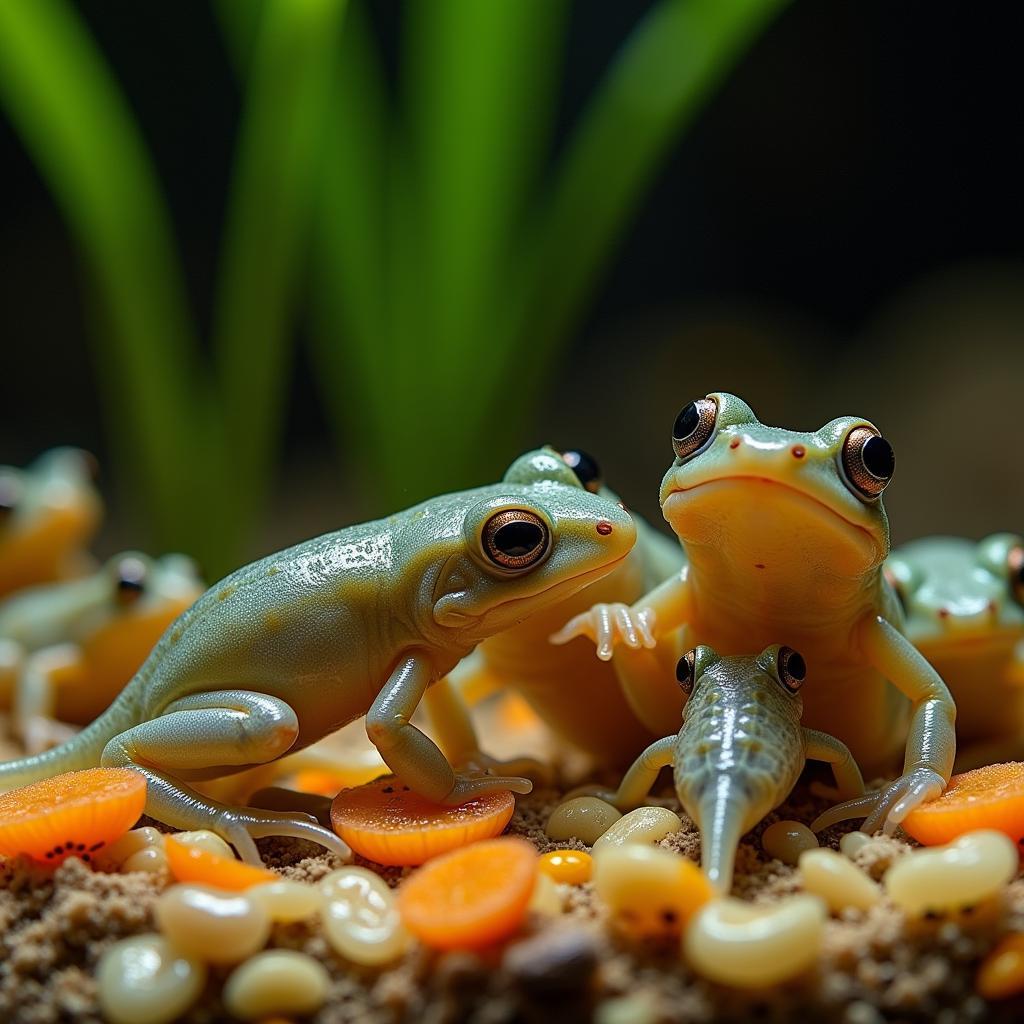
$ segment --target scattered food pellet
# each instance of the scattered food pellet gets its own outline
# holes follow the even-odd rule
[[[167,865],[164,843],[164,835],[151,825],[131,830],[115,841],[96,853],[94,864],[103,871],[131,871],[135,870],[152,871],[163,870]]]
[[[997,894],[1017,874],[1018,856],[1016,844],[1003,833],[990,830],[980,830],[962,836],[947,846],[913,851],[894,863],[885,874],[883,882],[889,897],[907,913],[920,914],[930,911],[944,911],[974,904]]]
[[[411,932],[425,944],[440,949],[479,948],[508,938],[521,927],[538,876],[536,852],[532,844],[518,838],[506,837],[474,844],[436,858],[403,882],[398,895],[398,905],[403,921]]]
[[[592,856],[586,852],[571,850],[557,850],[542,855],[539,864],[540,871],[551,878],[554,882],[573,885],[578,885],[589,881],[592,873]]]
[[[849,907],[866,910],[878,903],[881,897],[880,887],[849,859],[831,849],[813,849],[804,851],[800,856],[798,863],[801,882],[805,891],[821,897],[833,913],[838,913]]]
[[[685,934],[683,945],[686,959],[692,968],[705,977],[718,983],[743,988],[773,985],[794,977],[809,968],[818,959],[827,913],[826,905],[816,896],[800,894],[771,905],[759,906],[728,898],[712,901],[697,912]]]
[[[256,885],[246,890],[246,896],[251,900],[262,905],[272,920],[279,923],[292,923],[311,918],[320,910],[323,900],[321,891],[314,886],[289,879],[279,879],[274,881]]]
[[[223,890],[240,891],[255,885],[278,880],[279,876],[272,871],[242,863],[233,857],[226,857],[209,851],[197,845],[183,842],[172,834],[165,837],[165,848],[171,873],[178,881],[203,883]]]
[[[644,806],[627,813],[615,821],[593,844],[595,852],[607,846],[624,844],[629,842],[642,843],[654,843],[673,833],[681,830],[683,826],[680,817],[667,808],[655,806]]]
[[[976,978],[976,987],[979,994],[986,999],[1005,999],[1024,992],[1024,933],[1013,933],[1004,937],[989,953],[981,965]]]
[[[545,828],[546,836],[555,841],[564,841],[575,837],[590,846],[602,835],[622,816],[616,808],[605,801],[593,796],[584,796],[570,799],[562,803],[551,813]]]
[[[923,846],[945,844],[966,833],[982,829],[993,829],[1004,833],[1016,842],[1024,837],[1024,762],[1010,762],[982,767],[972,771],[952,776],[949,785],[939,798],[919,806],[906,815],[900,826]]]
[[[185,955],[170,945],[161,935],[150,934],[133,937],[116,943],[103,954],[97,969],[97,993],[100,1006],[105,1018],[113,1024],[166,1024],[177,1019],[189,1009],[199,996],[206,983],[206,968],[201,962]]]
[[[508,824],[515,806],[513,793],[506,791],[488,794],[456,807],[450,807],[433,803],[413,792],[394,776],[386,776],[367,784],[340,792],[332,803],[331,816],[334,829],[357,853],[379,864],[400,866],[421,864],[433,857],[474,842],[498,836]]]
[[[791,866],[796,865],[802,852],[817,848],[819,844],[816,836],[806,824],[792,820],[781,820],[766,828],[762,836],[762,847],[767,855]]]
[[[232,1015],[243,1020],[257,1020],[276,1014],[310,1014],[316,1012],[325,1002],[330,984],[329,976],[321,963],[308,955],[297,951],[279,949],[259,953],[234,970],[224,985],[224,1003]]]
[[[225,858],[235,859],[234,852],[229,844],[221,837],[209,830],[194,830],[175,833],[173,838],[176,842],[185,844]]]
[[[549,875],[543,872],[538,872],[535,886],[528,907],[528,911],[539,914],[544,917],[559,917],[563,911],[563,902],[556,883]]]
[[[159,930],[175,947],[191,957],[213,964],[235,964],[262,949],[270,935],[271,919],[264,907],[241,893],[226,892],[202,885],[173,885],[161,895],[153,910]]]
[[[840,852],[845,856],[852,859],[855,855],[872,841],[872,837],[861,831],[852,831],[842,837],[839,844]]]
[[[596,893],[608,908],[613,926],[631,937],[678,935],[695,911],[715,895],[711,883],[696,864],[676,853],[659,847],[628,843],[604,848],[594,857],[593,880]]]
[[[325,934],[332,947],[341,955],[352,962],[376,967],[397,959],[409,945],[409,935],[401,920],[393,893],[382,879],[370,870],[357,866],[348,866],[332,872],[318,882],[318,893],[323,902],[320,911]]]

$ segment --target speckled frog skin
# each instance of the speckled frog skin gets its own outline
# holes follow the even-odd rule
[[[1024,537],[1001,532],[978,541],[949,537],[934,537],[911,542],[895,550],[886,563],[886,572],[905,610],[907,636],[942,676],[957,703],[957,733],[962,755],[957,766],[1020,758],[1024,753]]]
[[[831,736],[801,726],[802,704],[800,691],[806,671],[802,657],[790,648],[773,645],[754,657],[720,657],[712,648],[702,645],[682,658],[676,670],[683,692],[689,694],[680,731],[651,745],[632,766],[612,800],[623,811],[639,804],[647,796],[661,767],[673,765],[676,792],[685,810],[701,830],[702,865],[711,882],[725,894],[731,889],[735,855],[740,838],[788,796],[809,757],[831,763],[841,795],[851,798],[863,793],[863,779],[849,749]]]
[[[579,487],[537,472],[519,475],[517,463],[508,474],[518,479],[435,498],[393,516],[321,536],[243,567],[212,587],[173,624],[109,710],[70,742],[33,758],[0,765],[0,787],[7,789],[64,771],[100,764],[133,767],[148,778],[146,813],[177,828],[209,828],[230,841],[247,861],[259,862],[254,836],[285,835],[309,838],[346,857],[351,853],[341,840],[306,815],[229,806],[205,798],[188,784],[238,772],[300,749],[365,713],[367,732],[392,770],[426,798],[456,804],[496,788],[529,792],[527,780],[456,773],[438,748],[409,722],[425,691],[484,639],[596,580],[623,559],[635,543],[635,529],[625,510]]]
[[[889,772],[903,747],[903,776],[880,792],[863,827],[893,830],[914,805],[940,795],[951,773],[955,749],[953,698],[939,676],[902,633],[901,607],[880,571],[889,548],[889,530],[881,495],[893,472],[892,450],[869,420],[848,416],[835,419],[813,433],[762,425],[748,406],[734,395],[716,392],[683,408],[672,431],[675,459],[661,483],[662,512],[685,547],[688,567],[630,607],[597,608],[568,624],[556,641],[584,633],[596,639],[600,656],[609,657],[621,639],[614,658],[629,699],[647,725],[655,728],[670,665],[680,652],[704,643],[724,654],[742,654],[780,641],[802,653],[811,667],[805,713],[807,723],[845,741],[866,773]],[[840,820],[849,809],[835,808],[831,820]],[[666,637],[665,650],[647,650]]]

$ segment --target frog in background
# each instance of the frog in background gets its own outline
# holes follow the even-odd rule
[[[933,537],[914,541],[897,548],[886,562],[886,574],[904,608],[907,636],[945,680],[957,704],[958,770],[1024,757],[1024,537],[1010,533],[997,533],[978,542],[955,537]]]
[[[13,727],[31,754],[68,737],[67,723],[86,725],[103,712],[139,667],[170,623],[199,597],[203,589],[195,564],[184,555],[168,555],[156,560],[136,551],[116,555],[91,576],[64,582],[45,584],[23,589],[0,604],[0,701],[12,708]]]
[[[583,634],[595,639],[599,657],[614,659],[624,686],[648,727],[660,734],[672,732],[678,719],[664,716],[664,687],[681,652],[706,644],[723,655],[741,655],[779,643],[800,651],[812,668],[804,704],[806,724],[844,741],[867,775],[892,771],[901,748],[904,752],[903,775],[870,798],[864,829],[893,831],[910,809],[941,794],[950,778],[955,752],[955,705],[942,679],[902,632],[904,615],[881,569],[889,550],[889,527],[881,495],[894,474],[894,450],[872,423],[859,417],[843,416],[810,433],[763,425],[741,399],[726,393],[713,393],[684,406],[671,431],[675,458],[661,484],[662,512],[685,548],[687,565],[634,604],[601,605],[569,622],[553,639],[561,643]],[[861,799],[831,809],[816,822],[816,828],[864,812],[869,801]]]
[[[95,461],[89,452],[63,446],[46,452],[25,469],[0,465],[0,597],[27,586],[79,576],[92,569],[93,563],[86,553],[87,546],[98,527],[102,513],[102,504],[94,485]]]

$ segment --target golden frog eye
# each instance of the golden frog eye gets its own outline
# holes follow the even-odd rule
[[[1024,546],[1017,545],[1010,549],[1008,557],[1008,564],[1010,587],[1014,598],[1019,604],[1024,605]]]
[[[549,531],[546,523],[536,514],[528,510],[512,509],[497,513],[488,520],[483,529],[483,545],[488,558],[503,569],[523,569],[533,566],[546,555],[549,545]]]
[[[695,681],[695,672],[696,650],[691,650],[679,659],[676,668],[676,677],[680,687],[684,693],[688,696],[692,694]]]
[[[589,454],[579,449],[572,449],[562,452],[562,459],[573,471],[584,488],[591,493],[598,493],[603,483],[601,471],[597,461]]]
[[[122,606],[127,606],[135,603],[143,596],[145,589],[146,566],[139,558],[127,557],[118,562],[115,601]]]
[[[672,447],[678,459],[686,459],[697,453],[706,445],[713,435],[717,418],[718,408],[716,400],[712,398],[702,398],[689,404],[677,415],[672,434]]]
[[[865,499],[873,499],[879,497],[890,481],[894,472],[895,458],[891,445],[871,427],[863,425],[853,428],[847,435],[842,448],[842,464],[846,480]]]
[[[777,667],[779,678],[785,687],[792,693],[798,692],[802,686],[806,675],[806,664],[803,657],[794,649],[787,647],[781,647],[777,657]]]

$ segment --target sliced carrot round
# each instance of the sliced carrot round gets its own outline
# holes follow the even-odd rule
[[[179,840],[174,835],[169,835],[164,839],[169,869],[176,880],[183,882],[198,882],[229,891],[241,891],[256,885],[280,880],[280,876],[270,870],[249,865],[229,857],[223,856]]]
[[[1010,762],[991,765],[953,776],[945,792],[936,800],[919,806],[909,813],[901,824],[907,833],[924,845],[945,844],[965,833],[979,829],[993,829],[1003,832],[1017,842],[1024,836],[1024,762]]]
[[[434,859],[405,881],[398,891],[398,908],[405,926],[426,945],[439,949],[475,949],[506,939],[516,932],[523,922],[538,875],[538,855],[531,843],[515,837],[504,837],[472,844]]]
[[[13,856],[23,854],[40,863],[56,866],[72,855],[88,862],[103,847],[124,835],[142,815],[146,800],[146,780],[140,773],[128,768],[92,768],[59,775],[0,795],[0,855]]]
[[[331,814],[334,830],[357,852],[378,864],[400,866],[421,864],[435,856],[483,839],[489,839],[501,833],[514,812],[514,796],[508,791],[486,794],[454,808],[434,803],[416,794],[394,776],[385,776],[362,786],[340,792],[332,804]]]

